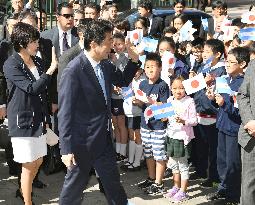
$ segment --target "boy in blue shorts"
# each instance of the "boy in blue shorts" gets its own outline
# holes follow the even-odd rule
[[[144,156],[146,159],[149,177],[143,182],[138,185],[141,188],[149,195],[154,195],[163,194],[164,188],[162,181],[166,165],[165,160],[167,159],[165,151],[166,127],[167,126],[166,122],[162,122],[161,120],[156,120],[153,118],[146,122],[144,115],[142,112],[141,123],[141,136],[144,149]],[[147,77],[147,80],[142,81],[139,86],[140,91],[141,90],[151,99],[150,102],[159,103],[166,103],[169,96],[169,88],[166,82],[161,79],[160,76],[162,65],[161,59],[159,55],[155,53],[149,53],[146,57],[144,70]],[[151,105],[151,103],[145,103],[140,100],[134,99],[133,103],[137,104],[143,108],[143,113],[147,107]]]
[[[214,100],[215,106],[219,107],[219,111],[217,115],[217,119],[216,126],[218,129],[218,137],[217,160],[217,168],[219,175],[220,179],[220,183],[216,192],[207,196],[208,200],[216,200],[220,198],[226,198],[226,202],[230,205],[234,205],[239,203],[240,196],[241,180],[241,171],[240,148],[238,144],[238,133],[241,122],[241,118],[239,114],[238,106],[235,99],[235,94],[230,95],[225,93],[220,94],[218,93],[214,94],[214,93],[210,88],[207,92],[208,99]],[[226,70],[227,68],[228,77],[226,77],[229,86],[233,92],[237,93],[237,92],[243,81],[244,75],[244,70],[248,64],[250,59],[249,52],[248,48],[240,47],[236,47],[228,53]]]

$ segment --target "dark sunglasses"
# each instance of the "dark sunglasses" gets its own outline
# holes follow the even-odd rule
[[[58,14],[61,16],[66,17],[64,18],[69,19],[71,17],[72,19],[74,15],[72,14]]]

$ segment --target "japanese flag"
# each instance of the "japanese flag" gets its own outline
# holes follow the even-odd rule
[[[222,30],[224,33],[223,39],[225,42],[228,41],[233,40],[234,36],[234,31],[235,27],[233,26],[225,26],[225,28],[224,26]]]
[[[144,112],[144,116],[145,118],[146,124],[148,124],[149,119],[153,117],[153,115],[154,115],[152,110],[150,106],[146,108]]]
[[[253,12],[245,12],[241,17],[241,21],[242,23],[251,24],[255,24],[255,13]]]
[[[192,78],[188,79],[184,81],[183,80],[183,85],[187,94],[187,95],[191,95],[189,94],[195,93],[202,89],[206,88],[206,83],[204,77],[202,73],[199,74]]]
[[[170,68],[174,69],[175,65],[176,59],[173,53],[169,52],[170,51],[165,51],[163,55],[161,61],[162,59],[162,64],[161,79],[163,79],[170,87],[170,85],[169,70],[168,72],[169,68]]]
[[[238,108],[237,97],[237,91],[232,97],[233,99],[235,109],[236,108]]]
[[[143,30],[141,29],[136,29],[132,31],[129,31],[127,34],[127,38],[129,38],[131,42],[135,45],[139,44],[140,43],[141,43],[143,36]]]
[[[148,103],[148,98],[146,94],[146,92],[145,94],[142,90],[138,89],[136,90],[135,91],[135,98],[145,103]]]

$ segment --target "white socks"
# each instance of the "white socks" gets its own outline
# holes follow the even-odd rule
[[[120,153],[122,156],[126,156],[126,148],[127,144],[120,144]]]
[[[129,143],[129,158],[128,162],[131,163],[135,162],[134,161],[135,153],[136,149],[136,145],[135,141],[130,140]]]
[[[136,144],[135,157],[133,165],[135,167],[140,166],[140,163],[143,152],[143,148],[142,144]]]
[[[121,144],[117,142],[116,143],[116,153],[120,153],[120,151],[121,145],[120,147]]]

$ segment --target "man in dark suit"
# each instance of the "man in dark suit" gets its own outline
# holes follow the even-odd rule
[[[110,129],[111,109],[110,104],[111,100],[112,72],[110,62],[106,60],[111,51],[112,41],[112,30],[111,26],[103,21],[99,21],[93,20],[84,34],[84,52],[82,52],[73,60],[69,63],[63,73],[60,81],[59,96],[59,127],[60,147],[62,156],[62,160],[68,169],[59,202],[60,205],[80,205],[82,202],[83,191],[88,181],[91,167],[95,168],[102,182],[108,203],[112,205],[124,205],[128,204],[126,193],[120,183],[119,173],[117,168],[115,152],[113,148]]]
[[[152,10],[153,9],[152,2],[149,0],[140,0],[138,4],[138,12],[141,17],[145,17],[149,19],[150,23],[150,26],[148,31],[149,35],[155,38],[160,38],[161,35],[163,30],[163,20],[161,17],[157,17],[153,15]]]
[[[241,146],[242,173],[241,196],[240,205],[247,205],[254,204],[255,200],[255,174],[254,176],[255,170],[255,86],[254,82],[255,74],[255,60],[251,60],[249,64],[245,73],[244,80],[239,90],[237,98],[238,106],[240,114],[242,121],[239,131],[238,141]]]
[[[180,15],[183,14],[184,10],[186,6],[186,4],[184,0],[175,0],[173,4],[174,9],[175,13],[166,17],[165,20],[165,25],[164,25],[165,27],[172,26],[173,20],[175,17]]]
[[[42,38],[50,40],[55,48],[57,57],[59,60],[59,58],[63,53],[63,52],[67,50],[71,47],[77,44],[79,40],[77,34],[75,27],[74,29],[74,24],[73,11],[72,7],[69,3],[65,2],[61,2],[63,3],[58,4],[57,11],[57,27],[42,32],[41,35]],[[50,100],[52,104],[52,112],[54,115],[54,132],[58,134],[58,130],[57,126],[58,124],[56,114],[58,109],[57,100],[58,102],[57,95],[57,72],[55,72],[52,77],[52,87],[49,94]]]

